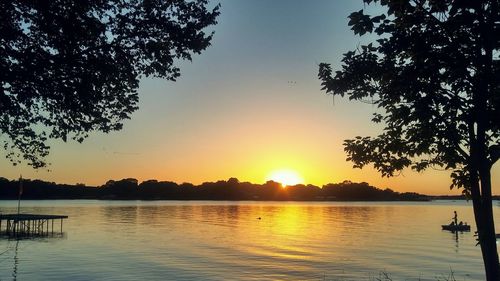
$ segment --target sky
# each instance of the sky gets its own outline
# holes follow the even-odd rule
[[[353,169],[343,150],[342,141],[357,136],[377,135],[381,127],[370,122],[373,106],[326,95],[321,89],[318,73],[318,63],[331,62],[333,69],[338,69],[343,54],[369,39],[354,35],[347,25],[349,13],[364,8],[361,0],[312,1],[284,0],[225,0],[212,3],[221,3],[221,12],[211,46],[191,62],[179,62],[182,76],[175,82],[149,78],[142,78],[139,90],[139,109],[124,124],[123,130],[107,134],[95,133],[81,144],[75,142],[49,141],[52,148],[48,160],[51,164],[48,169],[34,170],[25,164],[14,167],[4,158],[0,159],[0,176],[12,179],[22,177],[72,184],[100,185],[111,179],[135,178],[141,181],[152,179],[199,184],[208,181],[226,180],[231,177],[256,183],[264,183],[275,170],[290,170],[298,174],[304,183],[319,185],[344,181],[367,182],[380,188],[389,188],[402,192],[411,191],[429,194],[457,194],[461,191],[450,190],[449,172],[434,170],[418,173],[408,170],[393,178],[382,178],[373,168]],[[500,166],[498,162],[492,171],[494,194],[500,194]]]

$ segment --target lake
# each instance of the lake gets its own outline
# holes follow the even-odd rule
[[[441,230],[440,225],[450,223],[454,210],[458,211],[459,219],[474,225],[471,203],[458,201],[410,202],[230,202],[222,201],[153,201],[42,200],[22,202],[21,212],[29,213],[69,215],[63,226],[64,233],[62,237],[17,240],[0,239],[0,280],[374,280],[383,272],[388,272],[393,280],[444,280],[452,270],[456,280],[484,280],[482,260],[473,232],[455,234]],[[16,213],[17,201],[0,201],[0,213]],[[494,210],[497,218],[500,210],[499,204],[495,201]]]

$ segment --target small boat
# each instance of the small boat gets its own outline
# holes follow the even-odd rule
[[[442,225],[442,230],[453,231],[451,232],[459,231],[463,232],[466,231],[470,231],[471,228],[470,225],[464,224],[450,224],[446,225]]]

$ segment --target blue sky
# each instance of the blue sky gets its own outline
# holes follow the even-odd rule
[[[363,8],[362,0],[304,1],[227,0],[221,2],[221,13],[211,46],[191,62],[179,62],[182,76],[175,82],[149,78],[142,79],[140,86],[140,109],[126,122],[123,131],[108,134],[94,133],[82,144],[51,141],[50,170],[35,171],[25,165],[13,167],[5,160],[0,161],[1,174],[8,178],[26,177],[68,183],[104,184],[107,180],[133,177],[142,180],[152,179],[199,183],[236,177],[243,181],[264,182],[272,171],[278,169],[294,170],[308,183],[319,185],[346,180],[365,181],[380,187],[388,187],[401,191],[447,194],[450,181],[447,172],[431,171],[419,174],[408,171],[402,176],[391,179],[382,179],[373,169],[353,170],[345,158],[342,145],[343,140],[359,135],[374,135],[380,129],[369,121],[373,106],[331,97],[322,92],[317,75],[319,62],[328,62],[338,68],[342,54],[368,39],[355,36],[347,25],[349,13]],[[493,170],[494,185],[498,186],[499,164]]]

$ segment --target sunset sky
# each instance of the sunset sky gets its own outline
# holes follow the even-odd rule
[[[21,175],[26,178],[37,178],[60,183],[100,185],[111,179],[136,178],[140,181],[152,179],[199,183],[236,177],[241,181],[264,183],[275,169],[295,171],[305,182],[319,185],[346,180],[367,182],[377,187],[431,194],[449,194],[450,181],[448,172],[432,170],[419,174],[407,170],[401,176],[389,179],[383,178],[371,168],[352,169],[352,163],[346,162],[342,144],[343,140],[359,135],[376,135],[380,128],[369,122],[373,106],[331,97],[322,92],[317,75],[319,62],[330,62],[334,68],[339,66],[341,55],[367,40],[354,35],[347,25],[349,13],[363,8],[362,0],[310,1],[221,0],[221,12],[211,46],[191,62],[180,62],[182,77],[176,82],[147,78],[141,80],[139,110],[126,122],[123,130],[109,134],[97,133],[91,135],[83,144],[51,141],[50,170],[34,170],[24,164],[13,168],[6,159],[0,160],[1,176],[13,179]],[[500,166],[497,162],[493,170],[493,192],[500,195]]]

